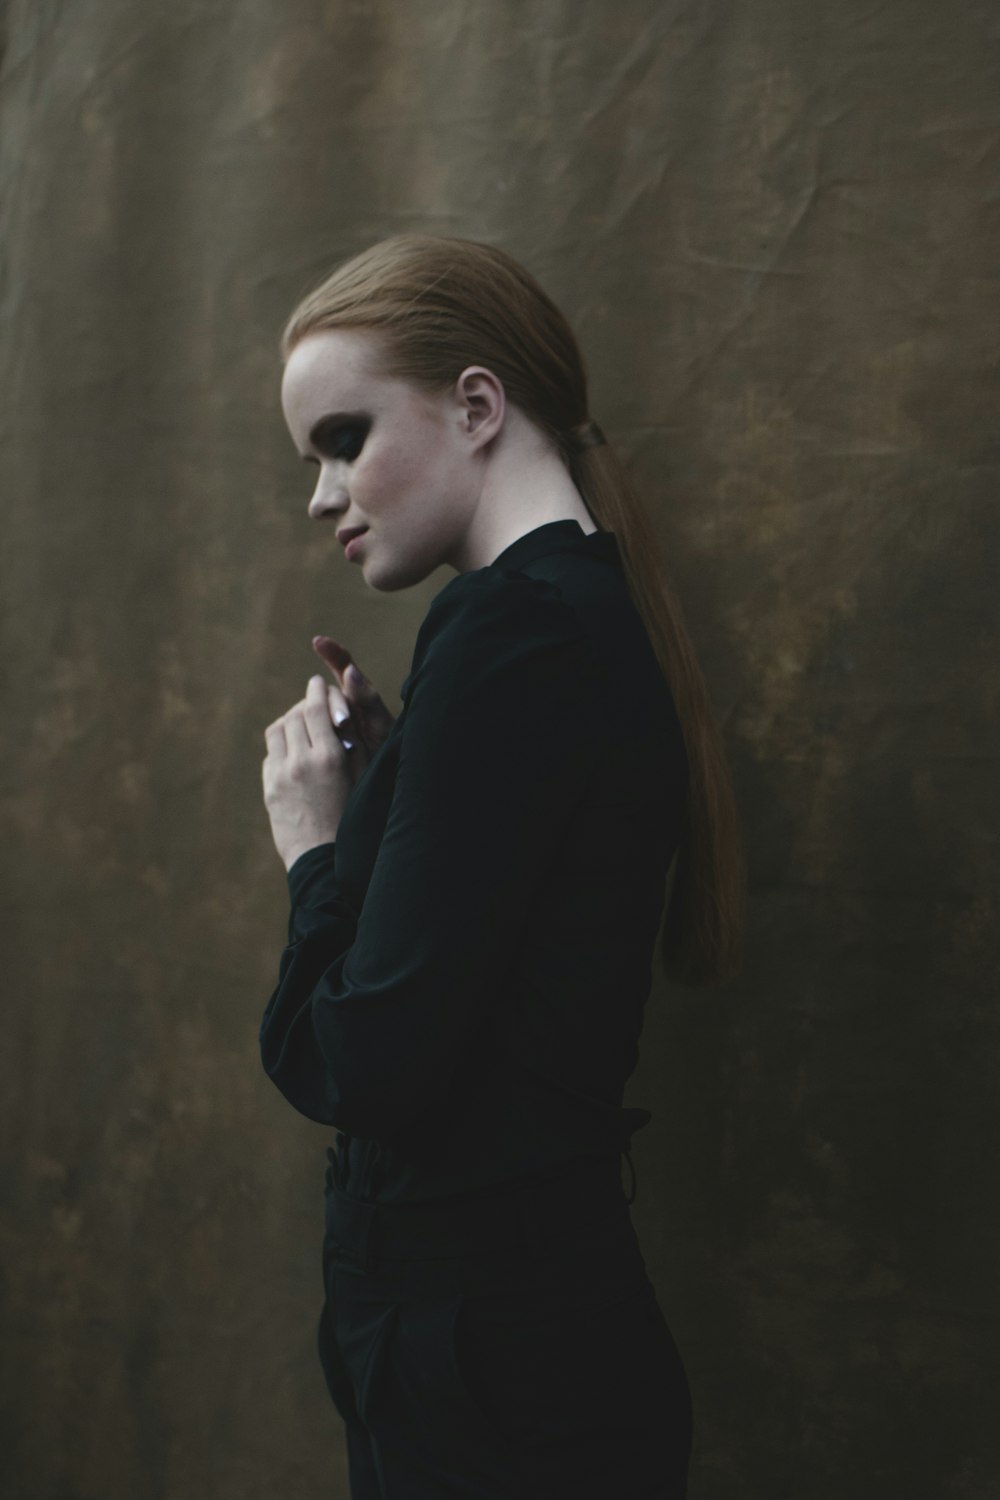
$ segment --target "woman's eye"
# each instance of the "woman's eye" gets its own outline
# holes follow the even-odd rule
[[[363,446],[370,424],[358,422],[338,428],[330,443],[330,451],[335,458],[352,461],[358,457]]]

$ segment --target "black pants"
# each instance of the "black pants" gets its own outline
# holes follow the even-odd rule
[[[619,1159],[586,1159],[538,1186],[464,1196],[459,1203],[434,1206],[385,1206],[361,1202],[341,1191],[332,1149],[326,1184],[327,1226],[323,1249],[325,1297],[318,1330],[319,1355],[333,1402],[345,1424],[352,1500],[618,1500],[683,1500],[692,1438],[691,1400],[683,1365],[648,1278],[621,1185]]]

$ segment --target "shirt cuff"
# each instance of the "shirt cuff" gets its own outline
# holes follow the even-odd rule
[[[338,894],[334,870],[335,842],[328,842],[307,850],[294,861],[287,871],[287,881],[292,905],[318,905],[325,899],[335,898]]]

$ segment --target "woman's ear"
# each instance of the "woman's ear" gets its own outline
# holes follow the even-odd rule
[[[456,381],[455,396],[459,406],[463,434],[469,438],[474,448],[479,448],[497,436],[502,431],[506,407],[505,391],[502,382],[489,369],[479,366],[470,366],[465,369]]]

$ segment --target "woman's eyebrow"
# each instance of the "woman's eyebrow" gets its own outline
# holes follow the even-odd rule
[[[342,425],[367,419],[366,413],[358,411],[352,412],[333,412],[325,414],[316,420],[310,430],[308,440],[313,447],[317,446],[328,427],[338,427]],[[304,453],[299,455],[305,461],[310,461],[310,453]]]

